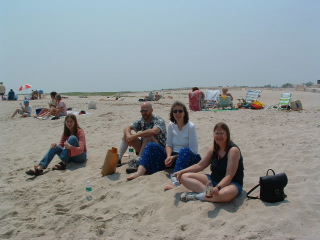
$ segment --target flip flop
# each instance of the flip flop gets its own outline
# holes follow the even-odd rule
[[[181,194],[180,199],[181,201],[186,202],[195,200],[199,200],[196,198],[197,193],[193,192],[185,192]]]

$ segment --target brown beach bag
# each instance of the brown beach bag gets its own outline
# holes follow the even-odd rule
[[[107,151],[107,155],[106,155],[104,163],[102,169],[101,173],[103,177],[104,176],[109,175],[115,173],[115,172],[118,162],[119,157],[118,156],[118,152],[117,148],[112,147],[112,149],[110,149]]]

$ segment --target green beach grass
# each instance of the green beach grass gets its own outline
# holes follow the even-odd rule
[[[65,92],[60,94],[63,94],[61,95],[72,96],[112,96],[119,95],[124,92],[95,92]]]

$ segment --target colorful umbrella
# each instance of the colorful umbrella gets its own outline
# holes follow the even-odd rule
[[[19,91],[20,91],[31,88],[33,87],[29,84],[24,84],[26,85],[20,86]]]

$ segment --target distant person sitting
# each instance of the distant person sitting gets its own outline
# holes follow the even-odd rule
[[[229,97],[232,102],[233,98],[232,95],[228,92],[228,88],[222,88],[222,92],[220,96],[224,98],[228,98]]]
[[[16,109],[11,117],[12,118],[14,118],[16,114],[20,113],[21,117],[30,117],[32,112],[32,107],[30,105],[28,100],[24,100],[23,105],[20,103],[21,108]]]
[[[34,91],[32,91],[31,96],[31,100],[37,100],[38,98],[38,91],[36,90]]]
[[[57,104],[57,102],[55,98],[56,98],[57,94],[57,92],[51,92],[50,95],[51,99],[48,104],[49,106],[49,108],[44,108],[40,109],[40,112],[34,117],[46,117],[51,115],[51,111],[56,108]]]
[[[67,109],[66,105],[62,99],[61,95],[57,94],[55,99],[56,101],[56,107],[51,110],[52,114],[50,115],[54,115],[56,118],[56,119],[62,116],[66,116],[67,114]]]
[[[157,101],[161,99],[162,97],[157,91],[155,94],[155,101]]]
[[[203,107],[204,102],[204,98],[205,96],[203,92],[197,87],[193,87],[192,90],[192,92],[189,92],[188,97],[189,95],[189,106],[190,110],[195,111],[201,111]]]
[[[4,100],[4,96],[6,91],[5,86],[4,87],[3,82],[0,82],[0,95],[2,100]]]
[[[11,90],[8,92],[8,100],[13,101],[13,100],[17,100],[16,96],[15,95],[15,91],[14,93],[13,89],[9,89]]]
[[[219,97],[218,103],[218,107],[223,109],[227,108],[231,108],[232,110],[233,106],[233,101],[232,103],[233,98],[231,94],[229,92],[228,94],[228,89],[226,88],[222,88],[222,92]]]

